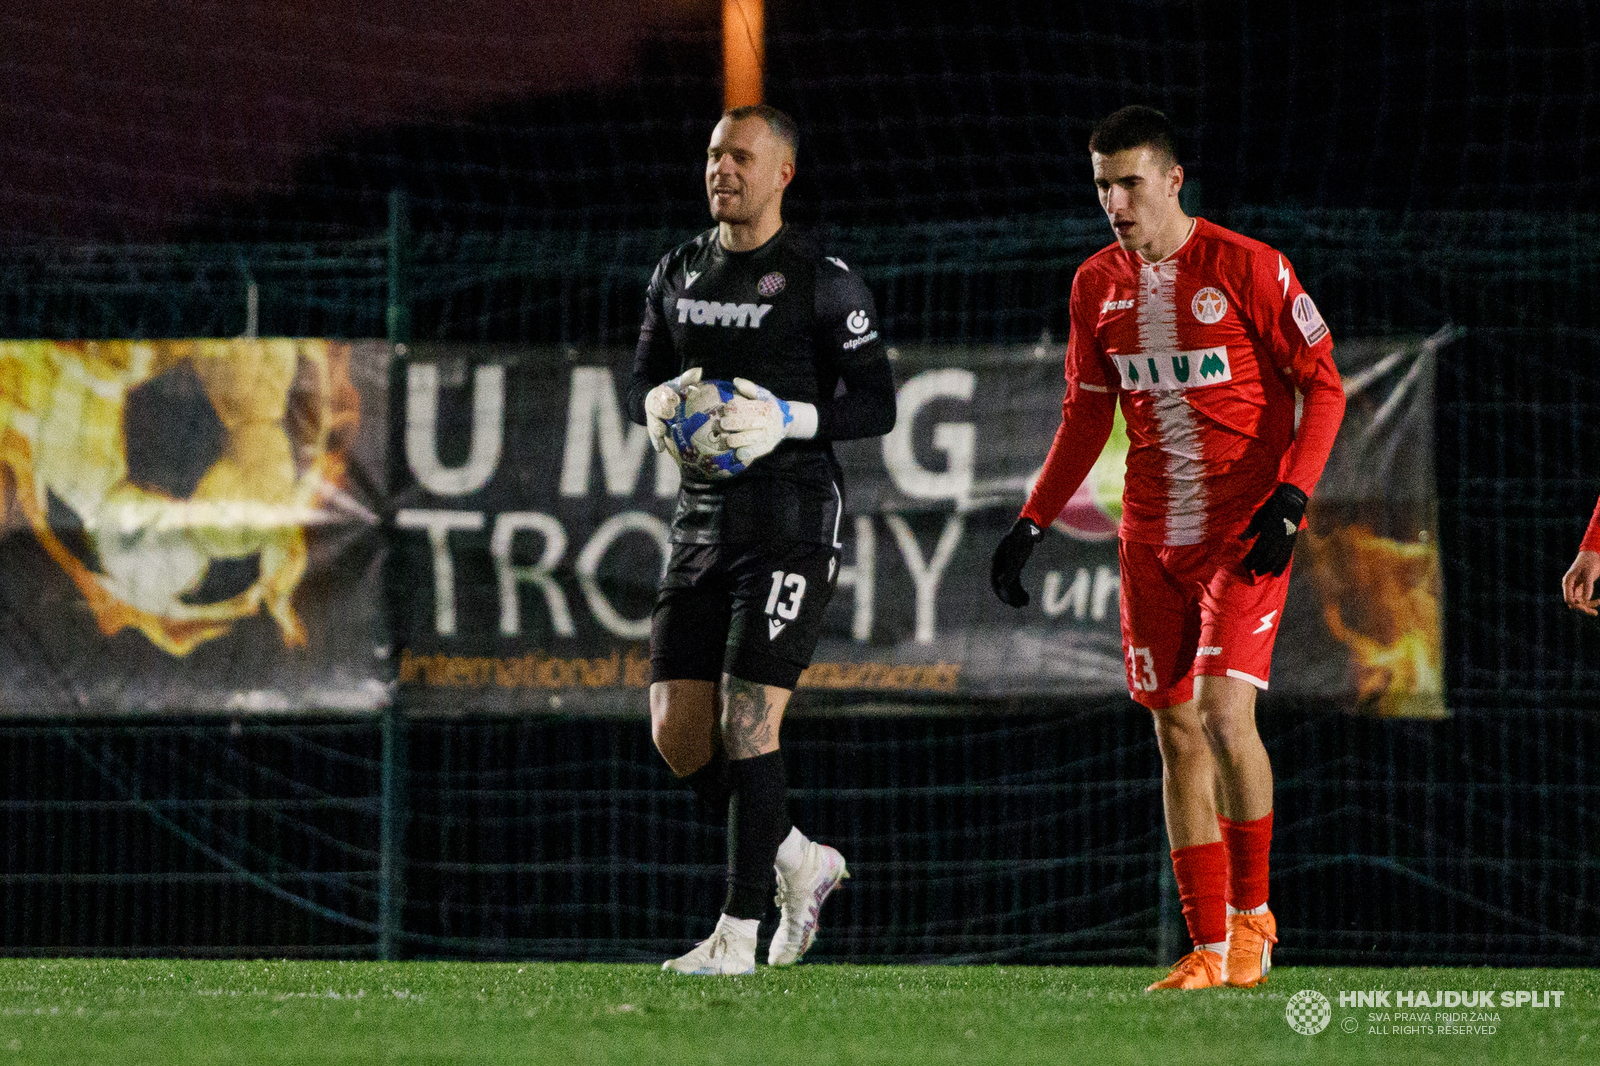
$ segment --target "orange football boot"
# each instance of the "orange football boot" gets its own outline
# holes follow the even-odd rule
[[[1277,942],[1275,917],[1268,911],[1261,914],[1230,914],[1227,952],[1223,972],[1223,980],[1230,986],[1245,988],[1253,987],[1265,981],[1271,968],[1271,947]]]
[[[1148,986],[1146,991],[1166,989],[1200,989],[1222,985],[1223,958],[1218,953],[1202,949],[1197,949],[1177,960],[1167,977]]]

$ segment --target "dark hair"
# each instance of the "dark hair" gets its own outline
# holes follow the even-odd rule
[[[1142,105],[1130,105],[1117,110],[1105,118],[1094,128],[1088,143],[1089,151],[1105,155],[1147,146],[1158,156],[1163,155],[1176,165],[1179,161],[1173,125],[1161,111]]]
[[[798,157],[799,128],[794,119],[782,110],[767,104],[739,106],[725,111],[722,117],[738,121],[753,117],[758,117],[764,120],[772,132],[790,147],[792,154]]]

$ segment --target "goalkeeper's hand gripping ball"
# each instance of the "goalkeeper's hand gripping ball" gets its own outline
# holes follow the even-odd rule
[[[652,448],[659,454],[666,448],[667,422],[678,414],[682,400],[689,387],[699,382],[702,375],[702,368],[694,367],[652,388],[644,400],[647,430]]]

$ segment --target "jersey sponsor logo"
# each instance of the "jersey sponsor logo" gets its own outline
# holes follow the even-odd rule
[[[786,284],[786,279],[781,272],[773,271],[761,277],[757,284],[757,292],[764,297],[775,296],[783,290]]]
[[[1112,356],[1117,366],[1123,391],[1144,392],[1177,391],[1232,381],[1231,366],[1226,345],[1200,350]]]
[[[1122,299],[1109,298],[1104,301],[1101,310],[1101,315],[1117,311],[1130,310],[1135,307],[1135,298]]]
[[[825,256],[824,258],[838,267],[841,271],[849,272],[850,268],[842,259],[832,256]]]
[[[684,289],[686,290],[691,287],[700,275],[701,271],[687,271],[685,277]]]
[[[1196,654],[1197,657],[1220,656],[1224,650],[1219,646],[1202,646],[1197,649]]]
[[[1307,344],[1314,345],[1328,335],[1329,331],[1314,303],[1308,294],[1300,293],[1293,302],[1292,315]]]
[[[866,312],[859,309],[850,313],[845,320],[845,327],[856,336],[842,343],[842,350],[852,351],[877,339],[879,335],[877,331],[870,329],[870,319]]]
[[[676,304],[679,323],[689,322],[698,325],[733,326],[743,328],[759,328],[762,320],[772,308],[771,304],[738,303],[697,300],[679,298]]]
[[[1191,302],[1191,310],[1195,318],[1202,323],[1208,325],[1218,323],[1225,315],[1228,308],[1227,300],[1222,292],[1216,288],[1208,286],[1197,291]]]
[[[1283,297],[1286,299],[1290,281],[1290,273],[1288,267],[1280,254],[1278,261],[1277,279],[1281,282],[1283,291]]]

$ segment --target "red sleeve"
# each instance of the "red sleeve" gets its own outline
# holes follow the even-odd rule
[[[1600,552],[1600,502],[1597,502],[1596,508],[1579,548],[1580,551],[1589,551]]]
[[[1250,318],[1271,360],[1303,396],[1300,424],[1281,471],[1281,479],[1310,494],[1319,480],[1335,441],[1345,408],[1345,394],[1332,357],[1333,343],[1328,329],[1309,294],[1305,293],[1285,256],[1265,246],[1253,258],[1250,292]]]
[[[1070,302],[1071,324],[1065,359],[1066,392],[1062,406],[1062,420],[1032,493],[1021,514],[1043,528],[1050,526],[1094,465],[1109,437],[1113,425],[1118,380],[1110,371],[1110,363],[1099,346],[1093,327],[1096,317],[1080,272],[1074,279]]]
[[[1050,526],[1088,474],[1105,446],[1113,425],[1116,399],[1109,394],[1070,389],[1063,403],[1063,417],[1032,493],[1021,514],[1043,528]]]

